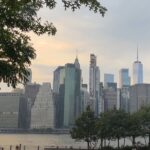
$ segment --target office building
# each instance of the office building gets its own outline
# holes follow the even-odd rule
[[[107,88],[108,83],[114,83],[114,75],[112,74],[105,73],[104,76],[104,88]]]
[[[99,109],[100,107],[99,108],[100,102],[100,93],[99,89],[100,90],[99,86],[100,80],[100,71],[98,65],[97,67],[96,56],[93,54],[91,54],[90,57],[90,62],[89,77],[89,89],[90,97],[91,105],[90,105],[91,107],[94,111],[96,115],[98,115],[100,111]]]
[[[104,111],[112,110],[117,108],[117,83],[109,83],[107,88],[105,88],[103,92],[105,93],[103,93],[104,103]]]
[[[76,57],[74,64],[66,64],[65,67],[65,74],[64,91],[64,127],[69,127],[74,125],[76,119],[80,116],[81,112],[81,79],[81,71],[78,59]]]
[[[75,119],[79,117],[82,111],[81,97],[81,71],[79,62],[77,56],[74,63],[75,64],[69,63],[64,66],[60,66],[54,71],[53,90],[54,95],[55,113],[55,127],[58,128],[66,127],[67,128],[74,125]]]
[[[64,121],[63,123],[64,119],[64,89],[65,91],[64,86],[64,84],[61,84],[59,87],[59,93],[53,93],[54,105],[54,118],[55,128],[63,128],[63,125]]]
[[[27,126],[26,116],[27,108],[26,110],[27,102],[23,94],[19,93],[15,93],[9,92],[11,93],[0,93],[0,128],[15,129],[22,128],[26,128]]]
[[[27,97],[30,104],[31,104],[31,108],[33,106],[34,102],[38,92],[39,92],[40,84],[34,83],[30,84],[27,84],[25,87],[25,92],[24,93],[26,97]]]
[[[29,128],[30,127],[31,117],[31,109],[33,106],[37,95],[39,91],[40,85],[41,84],[34,83],[30,83],[32,84],[27,84],[25,87],[24,94],[27,99],[27,105],[28,103],[27,109],[28,109],[27,113],[28,127]]]
[[[53,85],[53,90],[54,106],[55,126],[57,128],[61,128],[63,127],[64,111],[64,89],[65,73],[65,67],[63,66],[59,66],[59,68],[58,66],[54,72]]]
[[[137,59],[133,64],[133,85],[136,84],[142,84],[143,82],[143,64],[142,64],[140,60],[139,62],[138,54],[138,50],[137,53]]]
[[[54,72],[53,85],[53,91],[56,95],[56,92],[58,95],[59,91],[60,85],[64,84],[65,74],[65,70],[64,66],[61,66],[57,67],[57,68]]]
[[[43,83],[40,88],[35,100],[34,104],[31,110],[31,128],[34,129],[41,129],[54,128],[54,108],[53,95],[50,83]]]
[[[122,87],[120,90],[119,88],[120,94],[119,92],[120,96],[120,100],[119,98],[120,103],[119,107],[120,105],[119,109],[123,110],[128,113],[129,112],[129,108],[130,96],[130,86],[126,86]]]
[[[81,109],[83,111],[81,112],[86,111],[87,106],[90,106],[89,95],[88,89],[87,88],[87,84],[82,84],[81,91]]]
[[[102,82],[100,82],[99,86],[100,90],[99,88],[100,96],[99,110],[99,114],[104,112],[104,87]]]
[[[140,107],[149,106],[150,106],[150,84],[135,84],[137,85],[132,85],[130,88],[130,98],[129,107],[130,113],[136,112],[142,108]]]
[[[121,88],[125,87],[129,87],[130,85],[130,80],[129,73],[129,69],[125,68],[121,68],[123,69],[120,69],[119,74],[119,87]]]

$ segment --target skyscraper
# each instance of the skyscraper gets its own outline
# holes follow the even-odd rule
[[[135,84],[137,85],[132,85],[130,88],[130,94],[129,109],[130,113],[132,113],[136,112],[142,108],[143,107],[150,106],[150,84]]]
[[[130,80],[129,73],[129,69],[125,68],[121,68],[123,69],[120,69],[119,74],[119,87],[122,88],[128,86],[130,86]]]
[[[55,122],[56,128],[67,127],[74,125],[75,120],[81,113],[82,108],[81,99],[81,71],[79,62],[77,56],[73,65],[73,63],[69,63],[64,66],[59,66],[54,72],[53,88],[53,92],[55,107]]]
[[[112,74],[105,73],[104,76],[104,88],[107,88],[108,83],[114,83],[114,75]]]
[[[53,86],[53,91],[54,105],[55,109],[54,110],[55,118],[54,116],[55,120],[55,127],[57,128],[61,128],[63,127],[63,123],[64,109],[64,86],[65,72],[65,68],[64,66],[60,66],[54,71]]]
[[[31,128],[42,129],[50,128],[54,128],[54,109],[53,96],[51,87],[50,83],[43,83],[40,88],[35,100],[34,104],[31,110]]]
[[[87,88],[87,84],[82,84],[81,91],[81,102],[82,106],[81,104],[82,110],[82,111],[86,111],[86,109],[89,104],[89,93]]]
[[[97,65],[96,60],[96,56],[93,54],[91,54],[90,57],[90,62],[89,77],[89,88],[90,96],[91,106],[97,116],[100,111],[98,110],[100,103],[100,93],[99,95],[100,90],[99,86],[100,80],[100,71],[98,66]]]
[[[105,89],[104,90],[104,95],[103,93],[104,99],[104,111],[113,110],[111,109],[117,108],[117,83],[108,83],[108,87]]]
[[[64,84],[65,73],[65,69],[64,66],[61,66],[57,67],[57,68],[54,72],[53,85],[53,92],[58,94],[59,92],[60,85]]]
[[[76,118],[79,117],[79,116],[81,112],[81,92],[80,94],[81,86],[81,74],[80,65],[77,58],[76,57],[74,65],[69,63],[65,65],[65,74],[64,91],[64,127],[68,127],[74,125],[75,121]]]
[[[143,82],[143,64],[139,61],[138,56],[138,48],[137,51],[137,59],[133,64],[133,85],[136,84],[144,83]]]

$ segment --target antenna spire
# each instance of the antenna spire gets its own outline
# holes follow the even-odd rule
[[[78,50],[76,48],[76,58],[78,58]]]
[[[138,44],[137,47],[137,61],[139,61],[139,53]]]

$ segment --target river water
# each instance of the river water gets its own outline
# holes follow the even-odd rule
[[[20,145],[21,143],[21,150],[44,150],[45,147],[72,147],[70,146],[77,148],[86,148],[86,143],[84,142],[76,142],[73,138],[72,140],[69,134],[0,134],[0,147],[3,147],[4,149],[5,150],[15,150],[16,145]],[[145,142],[143,138],[136,138],[136,141],[144,144]],[[126,145],[131,145],[131,139],[130,141],[128,137],[126,140]],[[111,146],[117,146],[117,142],[115,141],[111,141]],[[124,141],[122,138],[120,141],[120,145],[123,145]],[[107,143],[108,145],[108,140]]]
[[[21,143],[22,150],[37,150],[39,145],[39,150],[43,150],[45,146],[46,147],[57,147],[55,146],[64,147],[71,147],[69,146],[76,147],[85,147],[86,145],[86,143],[84,142],[75,142],[75,140],[73,139],[71,139],[70,135],[64,134],[0,134],[0,147],[4,147],[4,150],[10,150],[10,146],[12,145],[12,150],[14,150],[16,145],[20,145]]]

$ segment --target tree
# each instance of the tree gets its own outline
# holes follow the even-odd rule
[[[87,107],[86,111],[82,113],[82,115],[77,119],[75,123],[75,127],[72,128],[70,132],[71,133],[71,137],[74,139],[79,140],[85,140],[83,141],[87,142],[87,146],[88,150],[94,148],[96,145],[98,140],[97,133],[97,118],[95,116],[93,111],[91,111],[90,107]]]
[[[42,20],[37,14],[38,11],[45,6],[51,10],[57,5],[56,0],[0,0],[0,82],[2,81],[8,84],[8,86],[16,87],[17,83],[26,83],[29,72],[27,68],[31,64],[31,60],[36,57],[35,50],[30,43],[30,37],[25,34],[31,31],[38,35],[46,34],[51,35],[55,35],[56,29],[53,24],[48,22],[42,23]],[[98,0],[62,0],[65,9],[69,8],[73,10],[79,9],[83,5],[87,7],[96,13],[100,13],[103,17],[106,10],[106,8],[102,6]]]
[[[149,138],[148,145],[150,148],[150,107],[148,106],[146,107],[142,107],[138,112],[139,120],[141,121],[139,121],[141,130],[141,134],[144,138],[145,135],[148,135]]]
[[[136,143],[135,142],[136,136],[137,138],[140,134],[141,136],[141,134],[140,119],[138,113],[139,112],[135,112],[135,113],[129,115],[128,121],[127,124],[128,128],[127,129],[127,135],[125,135],[132,138],[132,144],[134,147]]]
[[[120,146],[119,142],[121,137],[125,137],[126,133],[127,122],[128,118],[128,114],[121,110],[110,110],[110,111],[102,113],[99,119],[99,123],[98,126],[99,126],[98,130],[98,134],[101,139],[109,139],[107,140],[113,139],[117,139],[118,143],[118,149]],[[102,146],[102,141],[101,143],[101,148]]]

